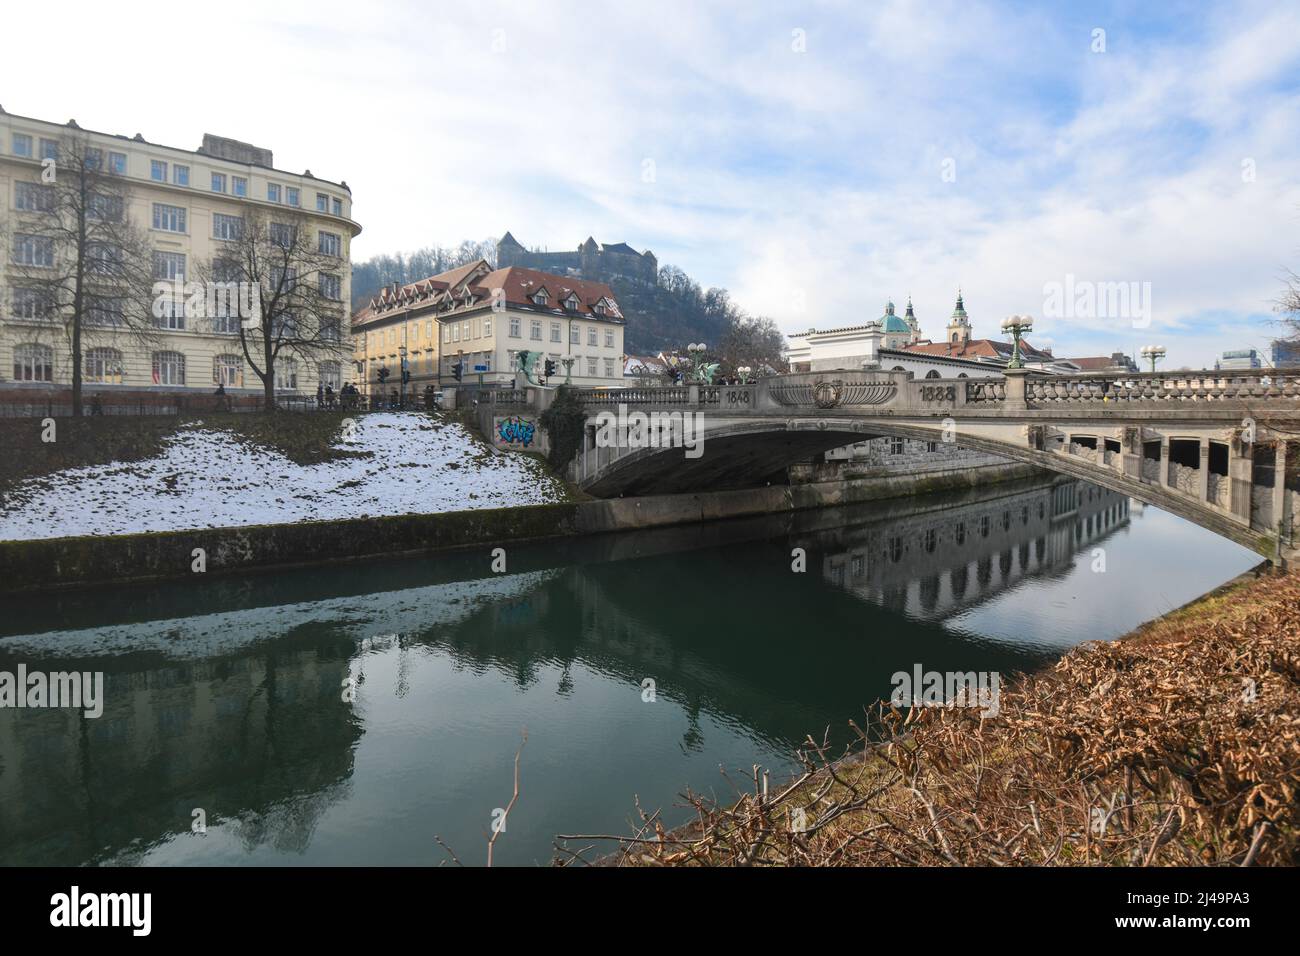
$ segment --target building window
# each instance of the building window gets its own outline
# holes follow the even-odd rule
[[[211,191],[224,194],[226,191],[226,174],[214,172],[211,175]]]
[[[938,452],[938,443],[931,441],[927,443],[927,452],[932,454]]]
[[[185,385],[185,358],[183,354],[173,351],[159,351],[152,354],[152,380],[155,385]]]
[[[604,358],[604,373],[606,377],[615,377],[615,360],[611,358]]]
[[[247,197],[247,179],[243,177],[232,176],[231,181],[233,195],[239,197]]]
[[[903,453],[905,448],[905,439],[896,437],[890,437],[889,453],[892,455],[898,455]]]
[[[124,376],[122,354],[118,349],[106,347],[96,347],[88,350],[85,354],[83,364],[84,377],[86,381],[99,384],[122,384]]]
[[[186,233],[186,217],[187,213],[186,208],[156,203],[153,206],[153,228],[157,230],[181,233]]]
[[[460,323],[452,323],[452,342],[460,342]]]
[[[92,219],[109,222],[119,222],[123,220],[124,207],[123,200],[121,196],[92,193],[87,198],[87,216]]]
[[[14,318],[32,320],[46,320],[53,317],[53,298],[48,290],[38,287],[25,287],[19,286],[13,288],[12,297],[12,313]]]
[[[539,342],[542,341],[542,323],[538,320],[530,320],[530,340]]]
[[[471,328],[469,320],[462,322],[462,338],[465,342],[470,340],[470,334]]]
[[[13,260],[16,264],[29,266],[50,267],[54,266],[54,258],[53,239],[50,237],[16,234],[13,249]]]
[[[485,317],[483,320],[483,335],[489,338],[492,334],[492,319]]]
[[[186,165],[177,164],[173,166],[173,184],[181,186],[189,186],[190,182],[189,174],[191,169]]]
[[[176,253],[160,251],[154,251],[153,256],[153,278],[163,280],[174,280],[183,279],[186,271],[186,255],[182,253]]]
[[[32,136],[15,132],[12,135],[12,151],[15,156],[32,158]]]
[[[588,376],[594,377],[598,375],[597,358],[593,357],[587,357],[587,372]]]
[[[328,212],[328,203],[329,197],[323,193],[316,193],[316,210],[323,213]]]
[[[319,290],[321,295],[325,298],[333,301],[337,301],[341,300],[341,281],[339,276],[335,274],[321,273]]]
[[[98,170],[102,168],[103,162],[103,155],[101,149],[87,147],[82,160],[86,169]]]
[[[425,323],[425,338],[431,341],[434,339],[433,326],[433,322],[430,320]]]
[[[341,386],[341,364],[336,361],[324,361],[318,364],[318,379],[323,387],[328,387],[337,392]]]
[[[167,182],[167,162],[159,160],[151,160],[151,167],[150,176],[152,180],[160,182]]]
[[[214,213],[213,218],[213,238],[227,240],[237,240],[241,238],[243,233],[244,221],[242,217],[224,214]]]
[[[508,336],[514,338],[519,338],[521,334],[520,329],[520,320],[516,317],[511,317],[509,320],[509,329]]]
[[[293,247],[296,236],[296,228],[289,224],[272,222],[269,227],[269,239],[272,244],[282,249],[289,249]]]
[[[125,175],[127,164],[127,158],[125,153],[109,151],[109,168],[114,174]]]
[[[581,338],[581,327],[573,324],[570,324],[570,343],[575,345],[580,344]]]
[[[213,383],[230,387],[243,387],[243,362],[240,356],[233,354],[221,354],[214,357],[213,362]]]
[[[534,303],[540,306],[546,306],[549,300],[549,296],[545,290],[540,290],[534,294],[533,299]]]
[[[336,257],[341,256],[341,236],[337,234],[323,231],[318,233],[318,249],[321,254]]]
[[[275,376],[275,388],[281,390],[296,390],[298,385],[296,361],[289,359],[281,359],[277,362]]]
[[[92,296],[88,302],[85,322],[89,326],[115,328],[121,326],[125,320],[125,301],[122,297],[106,296]]]
[[[562,339],[561,325],[557,321],[550,324],[550,341],[553,343],[560,343]]]
[[[300,193],[298,187],[286,187],[286,200],[288,205],[295,207],[300,206]]]
[[[13,377],[15,381],[30,381],[53,382],[53,350],[50,346],[38,344],[23,344],[14,347]]]
[[[615,344],[613,330],[606,330],[604,338],[605,339],[604,343],[606,347],[613,348]]]
[[[445,324],[443,327],[443,343],[451,343],[451,326]]]
[[[606,307],[603,301],[593,306],[593,312],[598,315],[602,316],[606,314]]]
[[[594,327],[590,327],[588,330],[588,346],[598,346],[598,330]]]
[[[51,187],[47,185],[28,182],[17,182],[15,186],[15,207],[18,211],[37,212],[48,212],[53,211],[55,196]]]
[[[279,184],[267,184],[267,198],[269,202],[279,203],[281,200],[281,188]]]
[[[576,311],[580,306],[580,300],[574,295],[570,295],[565,301],[565,309],[572,311]]]
[[[342,217],[343,213],[341,199],[335,198],[332,201],[332,214],[337,217]]]

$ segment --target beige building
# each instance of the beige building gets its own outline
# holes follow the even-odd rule
[[[406,286],[386,289],[357,314],[353,327],[354,350],[369,395],[401,390],[401,363],[404,356],[410,376],[406,394],[422,392],[427,386],[501,385],[513,382],[518,353],[525,350],[542,354],[535,371],[540,375],[548,358],[557,365],[551,384],[564,382],[567,362],[570,383],[583,386],[622,386],[624,382],[624,318],[608,284],[555,275],[515,266],[493,270],[484,259],[462,267]],[[454,365],[462,364],[461,383],[454,378]],[[379,385],[380,368],[389,369],[387,381]]]
[[[200,149],[193,151],[150,143],[141,136],[112,135],[0,112],[0,214],[11,221],[41,181],[44,158],[56,156],[61,141],[83,140],[104,168],[123,177],[129,191],[128,218],[147,232],[152,248],[155,281],[198,280],[201,266],[218,254],[231,230],[251,210],[262,209],[274,224],[276,211],[307,217],[321,252],[338,259],[337,273],[322,276],[341,313],[340,331],[351,327],[350,242],[361,230],[352,217],[352,196],[346,183],[275,169],[271,151],[205,133]],[[192,320],[182,314],[155,320],[156,331],[148,342],[129,332],[85,328],[83,371],[85,391],[102,393],[151,391],[211,393],[220,382],[230,394],[261,394],[261,381],[244,360],[235,323]],[[14,275],[12,262],[32,267],[31,249],[20,248],[13,229],[5,229],[10,247],[0,258],[0,391],[11,402],[20,391],[65,393],[72,379],[70,343],[63,323],[37,314]],[[277,369],[277,388],[284,394],[314,395],[319,380],[338,386],[351,379],[350,344],[343,333],[337,354],[322,353],[286,360]]]

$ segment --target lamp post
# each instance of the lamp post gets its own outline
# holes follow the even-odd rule
[[[1006,366],[1010,369],[1020,369],[1024,367],[1021,351],[1021,337],[1024,333],[1032,330],[1033,318],[1027,315],[1011,315],[1001,323],[1001,331],[1012,335],[1014,340],[1012,360]]]
[[[1145,345],[1140,350],[1140,354],[1151,362],[1151,372],[1155,373],[1157,362],[1165,357],[1167,351],[1164,346],[1156,345]]]
[[[400,363],[399,373],[400,391],[399,408],[404,408],[405,404],[405,386],[407,378],[408,363],[407,358],[407,348],[404,344],[399,347]]]
[[[750,384],[749,378],[752,371],[752,368],[748,366],[742,366],[737,369],[737,371],[741,378],[740,384],[745,385]]]
[[[699,380],[699,369],[707,348],[705,342],[687,344],[687,352],[689,353],[692,367],[692,377]]]

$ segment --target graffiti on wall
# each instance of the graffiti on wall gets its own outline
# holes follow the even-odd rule
[[[503,445],[527,448],[531,446],[536,436],[536,423],[515,416],[498,419],[496,427],[498,439]]]

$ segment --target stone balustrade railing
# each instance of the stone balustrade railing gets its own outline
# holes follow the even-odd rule
[[[966,404],[1000,403],[1006,400],[1006,385],[1005,380],[988,378],[986,379],[966,379]]]
[[[631,405],[685,405],[690,403],[690,388],[686,386],[659,387],[605,388],[584,389],[576,391],[578,401],[584,405],[613,405],[621,403]]]
[[[1191,402],[1244,401],[1266,399],[1290,399],[1300,401],[1300,370],[1261,370],[1246,372],[1211,372],[1143,373],[1104,375],[1030,377],[1025,384],[1026,401],[1032,405],[1104,402]]]

